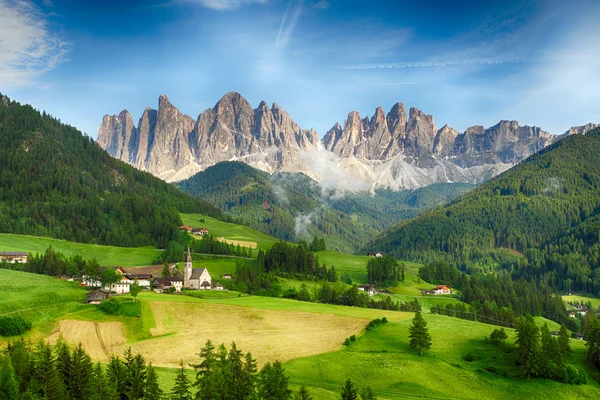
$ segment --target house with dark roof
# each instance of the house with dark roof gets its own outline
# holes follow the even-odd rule
[[[103,290],[95,290],[88,292],[88,293],[86,297],[86,303],[89,304],[98,304],[102,301],[108,300],[109,296],[109,293]]]
[[[191,233],[194,235],[198,235],[202,236],[207,235],[209,234],[209,230],[207,228],[203,227],[201,228],[192,228]]]
[[[375,294],[375,286],[371,284],[367,284],[365,285],[359,285],[357,286],[359,290],[366,292],[370,296]]]
[[[172,276],[167,278],[160,277],[155,279],[153,285],[153,290],[158,293],[163,293],[171,291],[177,292],[181,292],[183,285],[183,281],[181,278]]]
[[[384,255],[384,253],[380,252],[368,252],[367,255],[368,256],[379,258],[383,257]]]

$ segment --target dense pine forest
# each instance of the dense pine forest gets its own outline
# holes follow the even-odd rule
[[[600,169],[597,162],[600,151],[600,129],[596,129],[585,135],[572,135],[552,145],[508,171],[449,204],[426,212],[413,220],[402,222],[373,240],[367,249],[388,252],[400,258],[424,262],[444,259],[451,265],[468,272],[488,272],[500,268],[510,271],[513,279],[532,279],[559,290],[579,291],[600,295]]]
[[[472,184],[438,184],[417,190],[396,192],[387,190],[378,191],[374,197],[371,193],[339,193],[334,190],[324,190],[319,184],[303,174],[295,173],[278,173],[271,175],[240,162],[221,162],[176,185],[182,190],[207,201],[238,220],[257,230],[288,241],[297,241],[325,234],[328,248],[352,253],[378,233],[399,221],[414,217],[424,210],[447,202],[472,189]]]
[[[46,236],[80,242],[132,246],[153,245],[165,248],[180,224],[179,212],[194,212],[219,217],[222,213],[206,202],[182,193],[171,185],[111,157],[90,138],[80,132],[45,113],[41,113],[30,106],[20,104],[0,95],[0,201],[0,232]]]

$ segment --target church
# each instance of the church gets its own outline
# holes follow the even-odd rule
[[[188,246],[186,258],[184,265],[184,287],[186,288],[198,290],[208,290],[212,289],[211,276],[206,268],[199,268],[193,269],[192,264],[192,259],[189,247]]]

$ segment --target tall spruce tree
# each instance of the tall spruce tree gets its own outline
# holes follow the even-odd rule
[[[175,384],[171,392],[170,397],[171,400],[192,400],[192,395],[190,391],[190,383],[185,370],[182,359],[180,362],[180,367],[177,371],[176,379],[175,380]]]
[[[56,365],[56,360],[52,350],[49,345],[42,341],[36,346],[35,357],[35,372],[34,376],[40,388],[41,394],[48,400],[64,400],[67,396],[67,392],[63,382],[59,375]]]
[[[118,395],[120,399],[126,399],[127,385],[127,371],[123,362],[121,359],[113,355],[110,360],[108,366],[107,375],[109,381],[113,382]]]
[[[570,345],[570,340],[569,336],[568,331],[564,324],[561,327],[559,334],[558,341],[559,348],[562,354],[564,360],[567,360],[570,355],[572,351]]]
[[[411,327],[409,329],[410,347],[419,351],[421,356],[424,354],[424,350],[427,350],[431,348],[432,342],[430,334],[429,334],[426,321],[423,318],[420,311],[416,311]]]
[[[358,400],[358,395],[357,390],[354,385],[349,378],[348,378],[342,388],[341,395],[341,399],[344,400]]]
[[[272,364],[267,362],[259,374],[257,392],[260,400],[287,400],[291,398],[292,392],[288,387],[288,378],[285,374],[283,366],[279,361],[276,361]]]
[[[147,367],[147,373],[145,389],[145,400],[161,400],[163,396],[163,391],[160,387],[158,383],[158,378],[155,370],[151,362]]]
[[[10,358],[0,355],[0,399],[11,400],[19,400],[19,389],[16,377]]]
[[[518,321],[517,332],[517,343],[519,347],[519,354],[518,358],[523,370],[525,376],[529,378],[538,376],[540,372],[540,352],[539,345],[540,339],[539,330],[532,316],[528,315],[525,317],[520,317]]]
[[[299,390],[294,396],[294,400],[313,400],[308,391],[304,385],[302,385]]]
[[[98,362],[92,369],[91,377],[90,381],[88,399],[91,400],[119,400],[119,395],[117,392],[117,384],[107,376],[103,370],[102,365]]]
[[[83,399],[89,391],[88,387],[92,372],[92,367],[93,365],[90,357],[79,342],[79,345],[72,351],[71,362],[69,369],[69,375],[70,381],[67,386],[72,399]]]

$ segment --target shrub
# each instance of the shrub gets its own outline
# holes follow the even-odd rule
[[[348,338],[346,338],[343,344],[346,346],[350,345],[350,339]]]
[[[26,330],[30,330],[32,326],[30,322],[25,320],[20,316],[7,316],[3,317],[0,317],[0,336],[15,336],[23,334]]]
[[[492,366],[489,366],[485,368],[486,371],[492,373],[496,373],[496,368]]]
[[[490,342],[496,344],[502,344],[504,340],[505,340],[509,337],[508,336],[504,328],[499,328],[501,329],[494,329],[490,336]]]
[[[109,298],[111,299],[105,301],[101,301],[99,305],[98,303],[98,308],[99,308],[107,314],[112,315],[116,315],[119,313],[120,307],[120,302],[113,298]]]
[[[381,319],[381,323],[387,323],[388,321],[386,317],[384,317]]]
[[[468,362],[471,362],[475,360],[475,356],[471,354],[468,354],[464,356],[464,360]]]
[[[349,339],[353,342],[356,341],[356,337],[355,335],[351,335]]]

